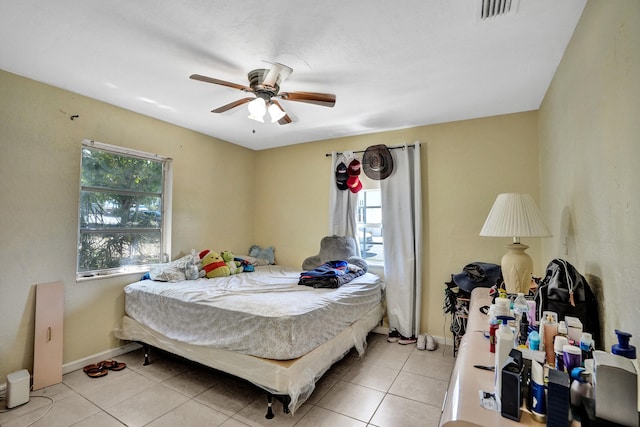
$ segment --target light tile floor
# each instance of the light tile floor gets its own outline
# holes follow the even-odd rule
[[[454,362],[451,346],[441,346],[435,351],[419,351],[414,344],[405,346],[386,342],[386,335],[369,334],[367,351],[361,359],[354,349],[330,369],[316,385],[315,393],[292,415],[283,414],[281,404],[274,399],[275,419],[266,420],[266,394],[254,386],[226,375],[157,351],[152,352],[152,364],[143,367],[142,351],[136,351],[120,356],[116,360],[127,362],[127,368],[98,379],[89,378],[80,370],[64,375],[62,383],[32,393],[29,403],[7,411],[3,400],[0,405],[0,427],[49,426],[63,427],[67,426],[82,427],[140,426],[159,427],[217,426],[230,427],[256,426],[337,427],[376,426],[429,427],[438,425],[443,401]]]

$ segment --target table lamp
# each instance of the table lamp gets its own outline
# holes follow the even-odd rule
[[[527,295],[531,284],[533,264],[531,257],[525,252],[528,246],[520,242],[520,237],[548,237],[552,236],[542,219],[541,213],[530,194],[508,193],[499,194],[480,232],[480,236],[497,237],[513,237],[513,242],[505,247],[509,250],[502,258],[501,267],[507,293],[515,293],[522,292]]]

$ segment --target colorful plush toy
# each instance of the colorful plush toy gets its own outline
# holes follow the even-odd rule
[[[234,254],[230,251],[222,251],[221,256],[229,268],[230,269],[230,273],[231,275],[239,273],[243,271],[243,269],[241,263],[236,261],[235,260]]]
[[[211,278],[228,276],[231,274],[229,267],[218,253],[206,249],[199,253],[199,256],[202,261],[202,268],[207,278]]]

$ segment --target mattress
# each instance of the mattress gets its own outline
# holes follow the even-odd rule
[[[289,409],[292,415],[306,401],[314,390],[316,381],[327,371],[332,364],[339,360],[354,346],[361,356],[365,351],[367,334],[379,324],[384,312],[381,302],[361,318],[334,337],[301,357],[291,360],[270,360],[209,347],[188,344],[168,338],[125,315],[114,330],[115,336],[124,340],[139,341],[213,368],[242,378],[275,395],[285,395],[290,397]]]
[[[210,347],[268,359],[285,360],[298,358],[336,336],[379,304],[382,298],[381,281],[378,276],[368,273],[336,289],[317,289],[298,285],[300,271],[286,267],[270,265],[256,268],[254,272],[219,278],[176,282],[161,282],[145,280],[125,286],[125,310],[127,315],[141,324],[171,339],[189,344]]]

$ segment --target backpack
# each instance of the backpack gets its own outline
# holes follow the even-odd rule
[[[551,311],[558,314],[558,321],[564,320],[565,316],[577,317],[582,322],[583,331],[591,333],[595,344],[601,347],[600,334],[600,325],[597,301],[587,281],[572,264],[562,259],[553,259],[547,266],[545,276],[540,283],[534,297],[538,309],[537,320],[541,319],[543,311]]]

